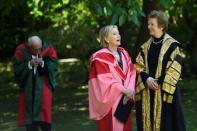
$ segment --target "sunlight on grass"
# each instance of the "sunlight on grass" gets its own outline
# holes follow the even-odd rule
[[[8,117],[9,116],[13,117],[17,116],[17,114],[12,112],[6,112],[1,115],[4,117]]]
[[[11,62],[7,63],[0,63],[0,72],[8,72],[12,71],[12,69]]]
[[[82,125],[85,126],[92,124],[92,122],[88,121],[87,122],[83,122]]]
[[[76,96],[88,95],[87,94],[87,92],[83,93],[85,92],[77,92],[73,94]]]
[[[54,110],[63,111],[68,111],[69,110],[67,106],[67,104],[63,104],[61,105],[57,105],[53,106]]]
[[[71,63],[79,61],[79,59],[75,58],[70,58],[66,59],[60,59],[59,62],[62,63]]]
[[[79,87],[82,89],[87,89],[88,87],[88,85],[84,85]]]
[[[7,122],[5,123],[4,123],[0,126],[2,127],[4,128],[1,128],[1,131],[16,131],[17,126],[16,123],[17,122]]]

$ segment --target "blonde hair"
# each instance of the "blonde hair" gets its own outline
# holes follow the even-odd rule
[[[105,40],[106,36],[107,38],[110,32],[113,28],[119,28],[115,25],[108,25],[103,27],[102,27],[99,32],[99,34],[100,42],[103,47],[107,47],[108,45],[107,41]]]

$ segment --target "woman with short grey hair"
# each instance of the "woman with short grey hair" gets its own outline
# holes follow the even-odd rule
[[[181,44],[176,40],[167,34],[168,24],[168,18],[163,11],[159,11],[153,10],[148,16],[148,27],[150,38],[140,47],[140,51],[136,59],[136,63],[135,65],[138,75],[136,91],[136,115],[137,125],[138,131],[186,131],[185,127],[183,115],[181,108],[180,97],[180,89],[177,85],[180,79],[181,73],[181,69],[182,65],[181,61],[184,56],[181,50]]]

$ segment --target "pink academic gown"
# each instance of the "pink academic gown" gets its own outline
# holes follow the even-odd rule
[[[135,84],[136,72],[133,65],[130,57],[128,53],[122,48],[118,48],[118,49],[121,53],[122,60],[123,66],[123,70],[120,68],[115,58],[112,54],[107,48],[103,48],[92,55],[91,60],[91,66],[89,74],[89,108],[89,118],[97,121],[98,129],[98,131],[131,131],[131,123],[132,125],[131,114],[129,119],[126,124],[124,124],[118,121],[113,115],[116,109],[120,99],[122,95],[123,95],[121,91],[123,88],[127,88],[132,90],[135,91]],[[124,86],[122,82],[122,81],[124,81]]]

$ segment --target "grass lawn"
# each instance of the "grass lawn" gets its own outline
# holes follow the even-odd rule
[[[96,131],[96,124],[92,121],[88,120],[87,99],[87,85],[81,84],[85,78],[84,76],[84,72],[79,64],[65,63],[60,65],[57,78],[58,80],[58,86],[54,94],[53,109],[53,126],[52,124],[53,131]],[[12,70],[10,63],[0,63],[0,131],[26,131],[22,128],[18,128],[16,123],[17,119],[18,101],[18,86],[16,85]],[[183,108],[184,112],[188,131],[197,131],[197,127],[196,123],[197,117],[197,110],[196,112],[197,106],[196,102],[197,100],[197,80],[185,80],[181,82],[182,90],[182,96]],[[134,121],[133,125],[134,131],[136,130],[136,125]]]

